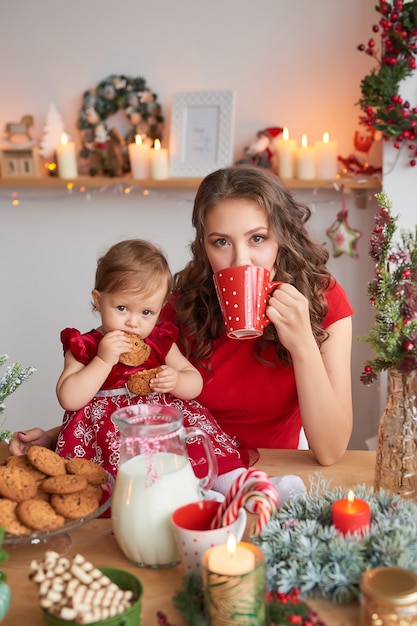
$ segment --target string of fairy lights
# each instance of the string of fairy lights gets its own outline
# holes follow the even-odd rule
[[[144,199],[155,199],[160,197],[166,200],[189,203],[193,202],[195,190],[186,195],[178,188],[172,189],[168,187],[160,188],[154,188],[143,185],[133,185],[128,182],[119,181],[115,183],[109,183],[95,187],[63,181],[63,187],[22,187],[8,182],[8,186],[0,190],[0,203],[10,204],[15,207],[27,203],[46,203],[60,201],[64,202],[76,199],[83,199],[88,202],[100,195],[111,194],[118,194],[121,198],[134,196]],[[309,206],[313,212],[317,209],[317,205],[335,204],[339,202],[338,194],[354,194],[357,207],[365,208],[368,201],[373,200],[373,192],[366,187],[366,180],[363,189],[352,190],[344,187],[343,183],[334,182],[332,187],[318,185],[313,187],[292,190],[293,196],[302,195],[302,201]]]

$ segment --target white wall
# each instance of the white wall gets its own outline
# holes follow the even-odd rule
[[[35,116],[35,136],[41,136],[49,103],[53,101],[64,120],[67,130],[77,138],[76,123],[83,93],[111,74],[143,76],[163,107],[167,119],[166,140],[169,135],[169,120],[172,92],[179,91],[234,89],[236,93],[236,154],[240,156],[244,146],[251,142],[258,130],[274,125],[288,126],[291,134],[299,140],[305,132],[311,142],[320,139],[325,131],[339,141],[341,154],[346,155],[353,149],[352,138],[357,125],[360,81],[373,62],[355,49],[358,43],[368,40],[375,17],[374,0],[236,0],[162,0],[155,4],[138,0],[73,0],[69,3],[44,0],[2,0],[1,6],[0,127],[28,112]]]
[[[0,128],[27,113],[35,115],[34,137],[41,139],[49,104],[53,101],[64,120],[67,131],[78,141],[76,122],[83,92],[111,74],[143,76],[162,104],[166,118],[165,141],[169,138],[170,100],[174,91],[233,89],[236,94],[234,158],[240,157],[259,129],[274,125],[289,126],[291,135],[299,141],[304,132],[312,143],[326,131],[338,141],[341,156],[353,153],[353,134],[358,127],[360,82],[372,66],[372,60],[357,51],[357,45],[368,40],[377,17],[373,0],[257,0],[162,0],[157,6],[137,0],[120,0],[116,5],[105,0],[62,2],[3,0],[1,7]],[[179,269],[188,258],[187,246],[193,235],[189,221],[192,192],[183,190],[155,192],[148,197],[96,191],[89,200],[57,190],[24,190],[19,207],[12,207],[9,189],[0,188],[0,254],[1,266],[0,353],[7,352],[13,360],[35,365],[39,371],[7,402],[8,428],[19,429],[35,424],[51,426],[61,419],[62,412],[55,401],[54,386],[63,364],[58,332],[67,325],[86,330],[96,322],[88,307],[97,256],[113,242],[127,236],[144,236],[160,244],[168,255],[173,270]],[[350,226],[362,230],[358,261],[345,256],[331,259],[330,268],[347,291],[355,308],[354,335],[365,334],[372,321],[365,288],[373,270],[366,251],[375,205],[371,197],[365,210],[357,208],[353,196],[348,197]],[[353,355],[355,427],[350,447],[363,448],[365,439],[374,434],[379,413],[375,417],[376,388],[364,388],[358,381],[367,349],[354,339]],[[307,190],[295,194],[314,208],[311,230],[316,238],[329,244],[324,230],[333,223],[342,203],[337,191]]]

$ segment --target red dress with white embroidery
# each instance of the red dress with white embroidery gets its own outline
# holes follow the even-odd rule
[[[239,453],[237,443],[230,437],[223,433],[208,410],[193,400],[181,400],[170,394],[153,393],[143,396],[137,396],[130,393],[125,386],[131,374],[165,364],[165,358],[171,347],[178,339],[178,328],[170,322],[161,322],[144,341],[152,348],[149,359],[140,366],[129,366],[119,363],[114,366],[101,389],[88,404],[76,411],[66,411],[56,445],[56,452],[63,457],[81,457],[93,460],[115,476],[120,460],[118,429],[110,418],[114,411],[124,406],[143,403],[173,406],[184,414],[184,426],[194,426],[206,431],[209,435],[218,460],[220,474],[243,466]],[[77,329],[66,328],[61,334],[64,353],[69,350],[80,363],[86,365],[96,356],[99,343],[103,335],[95,329],[82,335]],[[207,465],[200,445],[192,444],[188,449],[192,466],[196,475],[200,477],[207,473]]]

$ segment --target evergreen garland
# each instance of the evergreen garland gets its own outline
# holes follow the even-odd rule
[[[0,379],[0,415],[5,409],[5,399],[12,393],[37,370],[31,366],[23,368],[19,363],[14,363],[13,365],[6,368],[6,372]],[[9,430],[0,430],[0,441],[5,441],[7,444],[13,436],[13,432]],[[0,368],[4,365],[8,359],[8,355],[4,354],[0,356]]]
[[[404,500],[381,490],[377,495],[372,488],[361,485],[355,487],[355,496],[367,501],[371,508],[371,527],[363,536],[358,533],[343,535],[332,524],[331,503],[346,496],[345,489],[338,487],[329,490],[324,479],[320,476],[310,478],[310,490],[287,500],[275,514],[259,536],[254,536],[252,541],[263,549],[265,560],[267,589],[271,592],[290,593],[297,589],[303,598],[323,598],[338,603],[345,603],[359,599],[359,582],[363,572],[372,568],[384,566],[399,566],[417,572],[417,504],[410,500]]]
[[[397,228],[398,216],[392,216],[392,204],[384,191],[375,195],[378,205],[374,218],[374,227],[369,244],[369,254],[375,262],[375,271],[374,278],[368,285],[368,292],[372,306],[376,309],[375,321],[367,337],[358,337],[373,349],[376,355],[375,359],[366,361],[360,380],[369,385],[377,379],[377,374],[384,370],[395,369],[404,374],[417,369],[417,225],[413,231],[401,230],[399,240],[393,241]]]
[[[361,97],[358,102],[363,114],[360,118],[360,122],[367,127],[381,132],[385,140],[394,140],[394,147],[399,148],[407,142],[410,153],[410,166],[417,165],[417,107],[413,107],[399,95],[400,83],[406,78],[412,75],[417,66],[415,57],[417,53],[417,0],[407,2],[396,0],[392,3],[387,0],[380,0],[375,9],[381,16],[378,24],[373,25],[373,33],[381,33],[381,49],[378,56],[375,40],[371,37],[366,44],[360,44],[357,49],[376,59],[379,64],[378,69],[373,69],[361,82]]]

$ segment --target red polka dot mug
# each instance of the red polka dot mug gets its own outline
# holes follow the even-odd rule
[[[270,272],[261,266],[245,266],[236,266],[220,270],[213,275],[214,282],[227,332],[228,337],[236,339],[250,339],[261,336],[269,321],[265,313],[269,296],[281,283],[269,280]]]

